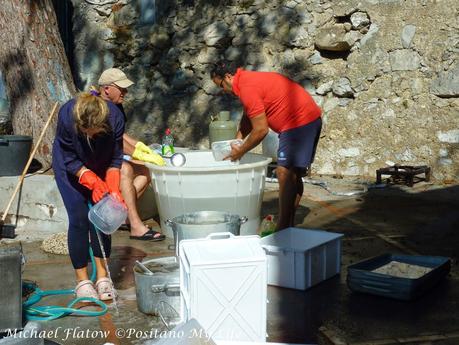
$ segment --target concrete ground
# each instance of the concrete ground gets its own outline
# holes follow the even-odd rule
[[[335,196],[318,186],[305,183],[305,191],[296,219],[298,227],[325,230],[343,233],[341,274],[305,291],[268,286],[268,341],[273,342],[368,345],[413,344],[459,344],[459,269],[458,265],[459,249],[459,185],[438,185],[421,182],[412,187],[398,186],[370,190],[366,193],[352,196]],[[142,332],[160,332],[166,330],[158,318],[140,313],[136,307],[134,278],[132,268],[136,260],[174,254],[168,247],[170,240],[152,243],[130,240],[127,232],[119,231],[113,237],[112,256],[110,265],[116,288],[120,294],[117,314],[113,305],[109,305],[109,313],[102,317],[68,317],[44,323],[44,328],[51,331],[50,338],[62,344],[70,345],[111,343],[118,344],[141,344]],[[426,294],[414,301],[403,301],[351,292],[346,284],[347,265],[384,253],[396,253],[447,256],[452,258],[451,274]],[[27,260],[22,278],[37,282],[41,289],[73,288],[74,277],[68,256],[45,254],[39,247],[41,242],[24,242],[23,247]],[[268,183],[265,190],[262,214],[277,214],[277,185]],[[360,181],[328,178],[330,190],[343,192],[361,190],[363,186]],[[69,297],[58,297],[43,301],[50,304],[65,304]],[[101,331],[111,331],[108,337],[102,336]],[[116,338],[115,331],[122,332],[122,337]]]

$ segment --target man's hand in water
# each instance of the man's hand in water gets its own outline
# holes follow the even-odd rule
[[[228,160],[235,161],[240,160],[245,153],[246,153],[243,149],[241,144],[237,142],[233,142],[232,144],[231,142],[231,149],[232,149],[230,154],[224,158],[224,160]]]

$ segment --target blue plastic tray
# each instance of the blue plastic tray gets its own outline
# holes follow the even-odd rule
[[[348,266],[347,284],[352,291],[367,293],[403,300],[411,300],[420,296],[435,285],[435,284],[449,273],[450,269],[450,259],[446,257],[384,254],[379,256],[368,259],[352,265]],[[396,261],[404,263],[432,268],[432,270],[419,278],[415,279],[396,277],[384,274],[372,272],[374,270],[392,261]]]

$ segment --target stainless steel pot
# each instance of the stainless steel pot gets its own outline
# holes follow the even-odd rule
[[[198,239],[207,237],[210,233],[229,232],[236,236],[240,236],[240,226],[247,221],[248,217],[242,217],[227,212],[213,211],[201,211],[197,212],[188,213],[166,220],[165,222],[173,231],[175,247],[177,256],[178,256],[178,245],[182,239]]]
[[[161,316],[162,304],[167,304],[180,313],[180,294],[179,271],[179,263],[176,257],[168,257],[158,258],[142,261],[142,263],[146,268],[154,274],[146,272],[136,265],[133,270],[134,270],[137,304],[140,311],[146,314]]]

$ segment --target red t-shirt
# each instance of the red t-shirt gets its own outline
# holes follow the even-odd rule
[[[308,124],[321,116],[321,110],[308,92],[304,90],[302,86],[292,81],[283,75],[273,72],[262,72],[248,71],[238,68],[234,77],[232,87],[234,92],[240,99],[243,105],[245,113],[250,118],[265,112],[269,126],[273,130],[279,133]]]

